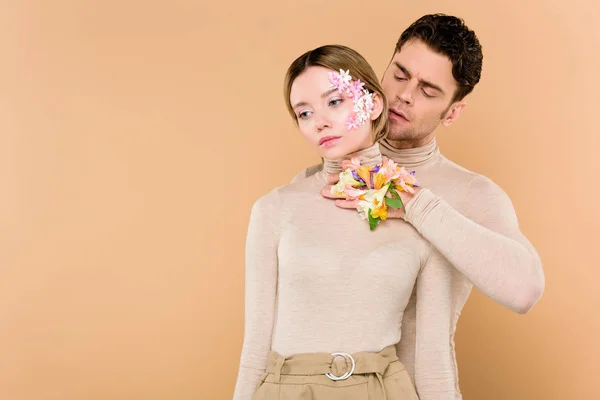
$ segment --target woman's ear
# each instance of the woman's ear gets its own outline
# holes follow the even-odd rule
[[[372,121],[376,120],[381,114],[383,110],[383,100],[380,94],[376,92],[374,92],[372,97],[373,103],[373,107],[372,111],[373,111],[370,118]]]

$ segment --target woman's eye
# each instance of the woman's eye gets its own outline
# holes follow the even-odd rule
[[[340,104],[344,101],[341,99],[334,99],[329,102],[329,105],[331,105],[335,106]]]
[[[395,75],[395,79],[398,81],[402,81],[407,80],[403,77],[402,77]]]
[[[301,119],[306,119],[309,115],[310,111],[303,111],[298,114],[298,118]]]

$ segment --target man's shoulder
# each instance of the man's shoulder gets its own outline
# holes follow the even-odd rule
[[[474,214],[491,212],[495,209],[503,209],[508,210],[513,208],[512,202],[508,195],[499,184],[489,177],[480,173],[470,170],[447,159],[443,159],[443,164],[444,172],[442,175],[446,178],[451,180],[453,196],[450,196],[447,200],[456,208],[468,216],[474,216]],[[443,184],[447,187],[447,182]]]
[[[468,169],[442,156],[442,161],[443,167],[447,172],[446,176],[451,174],[452,178],[452,181],[470,190],[483,191],[502,191],[499,185],[490,178],[480,173]]]

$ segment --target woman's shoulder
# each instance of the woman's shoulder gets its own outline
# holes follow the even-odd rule
[[[304,169],[294,176],[291,182],[298,182],[304,180],[313,176],[319,172],[323,169],[323,165],[322,163],[320,164],[316,164],[307,168]]]
[[[270,190],[255,201],[254,206],[263,208],[266,207],[271,208],[274,206],[280,207],[287,203],[292,203],[297,199],[301,199],[308,194],[309,195],[319,194],[321,189],[326,183],[322,178],[319,173],[315,173],[302,179],[295,179],[288,183],[276,187]]]

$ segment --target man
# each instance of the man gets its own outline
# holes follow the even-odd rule
[[[513,206],[507,195],[489,179],[458,166],[441,155],[435,141],[436,130],[440,125],[448,126],[458,119],[466,104],[464,99],[473,89],[480,79],[483,55],[477,36],[458,18],[441,14],[423,16],[403,32],[396,45],[393,57],[384,74],[382,84],[390,105],[388,137],[380,142],[381,153],[410,170],[415,170],[421,188],[413,195],[401,191],[406,214],[400,209],[389,209],[389,218],[403,218],[434,246],[432,257],[439,257],[448,269],[444,283],[447,287],[448,307],[444,322],[437,333],[440,343],[433,349],[422,349],[418,344],[415,292],[405,312],[401,340],[397,347],[399,357],[415,381],[428,381],[429,376],[414,376],[415,351],[434,351],[443,359],[451,359],[454,365],[453,387],[440,383],[438,392],[419,395],[428,398],[461,399],[454,347],[454,336],[459,315],[474,285],[494,301],[518,313],[527,313],[543,295],[545,280],[540,259],[534,248],[520,231]],[[336,200],[337,207],[356,209],[356,201]],[[320,166],[312,166],[293,179],[302,179],[319,170]],[[329,186],[323,189],[323,196],[331,198]],[[332,175],[330,182],[335,183],[336,177]]]

